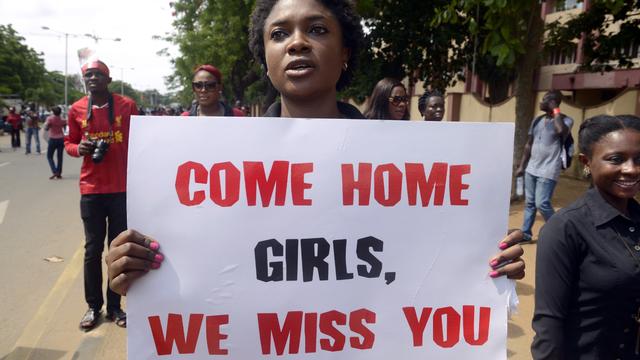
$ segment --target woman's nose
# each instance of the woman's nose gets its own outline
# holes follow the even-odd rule
[[[301,31],[295,31],[290,38],[290,42],[287,48],[288,54],[304,53],[310,51],[310,45],[307,37],[305,33]]]

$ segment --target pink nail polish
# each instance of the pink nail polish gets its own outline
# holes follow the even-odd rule
[[[151,264],[151,268],[153,269],[157,269],[159,268],[161,264],[156,262],[154,262]]]
[[[499,275],[498,271],[493,271],[489,273],[489,276],[493,278],[497,277]]]
[[[154,261],[158,263],[162,262],[164,260],[164,256],[161,254],[156,254],[154,258]]]
[[[491,267],[494,267],[498,265],[498,261],[499,260],[495,259],[491,261],[490,264]]]
[[[503,250],[507,248],[508,248],[508,244],[504,242],[501,242],[499,246],[500,249]]]
[[[157,242],[153,241],[149,244],[150,249],[154,250],[154,251],[159,249],[159,244]]]

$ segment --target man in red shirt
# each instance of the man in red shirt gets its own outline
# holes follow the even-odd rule
[[[11,124],[11,141],[13,150],[15,151],[21,146],[20,141],[20,131],[22,124],[22,118],[16,111],[15,107],[9,107],[9,113],[7,117],[7,122]]]
[[[81,193],[80,208],[86,237],[84,263],[84,277],[85,299],[89,307],[80,323],[80,329],[87,331],[93,328],[98,322],[104,302],[102,292],[102,266],[101,262],[105,236],[109,244],[121,232],[127,229],[126,214],[126,175],[130,115],[137,115],[137,107],[134,101],[126,97],[108,92],[108,85],[111,81],[108,67],[103,62],[96,60],[82,66],[82,73],[89,95],[82,98],[71,106],[68,117],[69,132],[64,141],[65,150],[70,156],[83,157],[79,184]],[[122,327],[126,327],[126,315],[121,308],[119,295],[110,290],[107,283],[106,317]]]

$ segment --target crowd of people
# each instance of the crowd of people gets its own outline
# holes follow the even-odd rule
[[[545,95],[540,105],[543,114],[532,122],[526,147],[516,175],[524,176],[526,205],[522,229],[510,233],[497,243],[498,251],[486,266],[489,276],[519,279],[524,278],[523,241],[533,240],[532,227],[537,210],[541,212],[546,223],[538,238],[536,274],[533,359],[640,359],[640,207],[634,198],[640,191],[640,118],[633,116],[597,116],[582,123],[579,130],[579,160],[593,186],[576,202],[555,214],[550,202],[558,176],[566,163],[561,150],[571,131],[573,120],[559,111],[563,95],[553,90]],[[80,329],[89,330],[96,326],[104,304],[101,261],[105,240],[110,249],[107,256],[108,280],[105,317],[126,328],[126,314],[119,305],[128,288],[151,270],[160,268],[165,256],[159,249],[162,241],[128,228],[126,221],[126,168],[130,118],[140,112],[131,99],[108,91],[109,69],[103,61],[95,60],[83,65],[82,72],[89,94],[72,105],[66,122],[61,118],[59,108],[44,123],[49,135],[48,156],[53,178],[60,178],[62,171],[62,145],[70,156],[83,158],[80,179],[80,209],[86,237],[84,269],[85,298],[88,307],[80,323]],[[364,36],[359,16],[348,1],[302,0],[258,0],[252,15],[249,47],[280,95],[280,100],[271,105],[263,116],[272,117],[409,120],[409,94],[400,80],[385,77],[375,85],[363,114],[352,105],[337,100],[337,92],[348,87],[357,66],[356,57]],[[194,69],[191,87],[195,98],[191,108],[179,114],[185,116],[243,116],[247,113],[240,103],[233,107],[220,100],[224,76],[214,65],[199,65]],[[445,96],[437,90],[428,90],[419,98],[418,107],[424,121],[442,121],[445,113]],[[38,134],[38,121],[28,123],[27,154],[32,137]],[[12,108],[7,119],[19,135],[18,116]],[[20,139],[12,132],[12,146],[20,146]],[[62,129],[67,124],[68,134],[62,142]],[[57,151],[57,165],[52,159]],[[37,140],[35,151],[41,152]]]

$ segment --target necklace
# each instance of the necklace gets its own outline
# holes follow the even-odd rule
[[[618,238],[623,244],[624,246],[635,261],[638,265],[639,267],[640,265],[640,260],[636,255],[636,254],[622,237],[616,228],[614,226],[614,231],[615,231]],[[635,252],[640,252],[640,241],[633,246],[633,248],[637,251]]]

